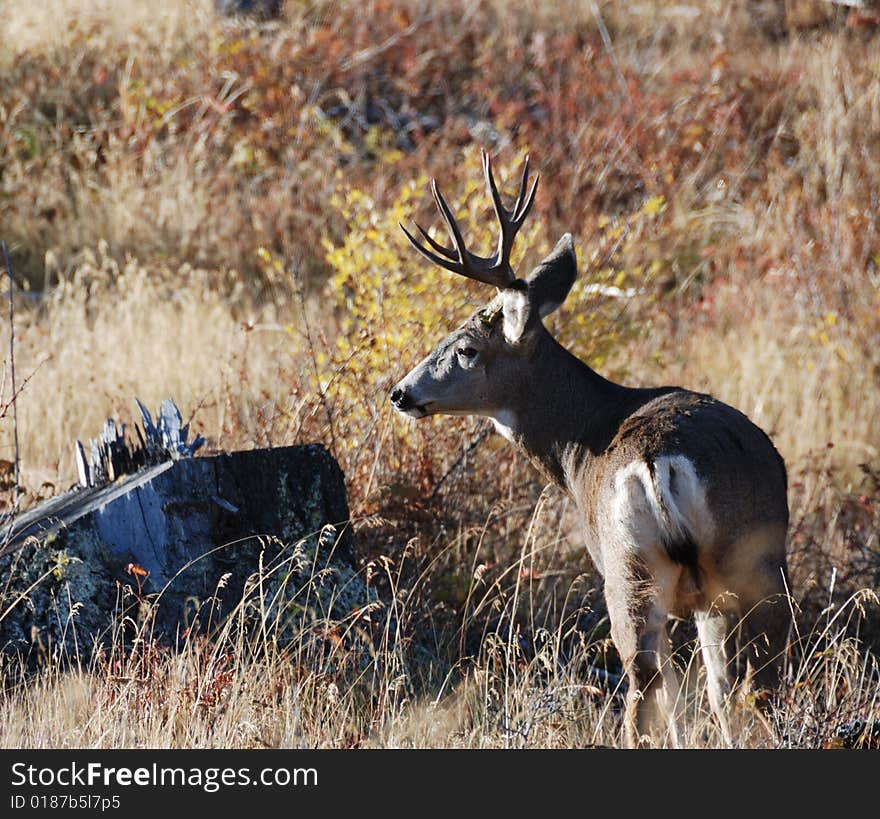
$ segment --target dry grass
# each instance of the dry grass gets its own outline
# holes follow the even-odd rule
[[[478,655],[441,675],[416,661],[409,636],[424,613],[404,601],[419,598],[419,584],[395,586],[393,603],[376,606],[358,629],[329,621],[305,619],[295,638],[282,640],[271,608],[258,628],[246,625],[247,595],[211,638],[188,636],[173,651],[152,641],[148,616],[133,643],[111,642],[84,663],[77,657],[71,666],[48,658],[36,674],[20,675],[13,662],[5,662],[6,689],[0,701],[0,746],[18,748],[117,747],[233,747],[538,748],[615,747],[621,745],[621,691],[616,676],[595,663],[607,653],[607,639],[575,628],[572,620],[540,625],[529,581],[519,572],[486,589],[476,577],[470,592],[501,613],[500,623],[484,633]],[[876,595],[865,592],[826,609],[810,630],[799,635],[805,651],[787,664],[785,694],[778,705],[763,713],[739,699],[731,711],[737,748],[875,747],[878,739],[875,718],[880,702],[880,665],[856,640],[867,604],[877,605]],[[683,745],[695,748],[727,747],[709,711],[701,669],[685,644],[680,656]],[[530,630],[514,620],[519,601],[525,603]],[[388,577],[400,580],[400,567],[387,565]],[[524,549],[522,563],[534,562],[535,555]]]
[[[544,175],[533,219],[542,246],[571,229],[589,274],[636,278],[645,293],[625,305],[581,299],[555,319],[557,334],[630,383],[676,383],[708,391],[740,408],[771,433],[790,467],[793,594],[809,649],[791,657],[789,694],[768,723],[744,709],[741,746],[818,746],[858,742],[846,733],[878,719],[878,611],[868,592],[880,583],[880,351],[880,248],[876,227],[880,166],[880,39],[802,3],[760,4],[768,14],[754,15],[747,3],[597,3],[567,3],[374,1],[368,15],[355,3],[288,3],[285,20],[264,27],[217,21],[208,2],[112,3],[95,0],[56,0],[39,4],[0,3],[7,35],[0,44],[0,225],[12,248],[22,296],[17,304],[17,369],[29,378],[18,405],[24,481],[31,501],[74,483],[73,441],[95,435],[106,416],[129,419],[135,394],[150,406],[171,394],[214,449],[325,441],[346,471],[362,566],[388,568],[378,583],[388,609],[376,621],[377,654],[349,677],[308,641],[259,652],[231,631],[174,653],[146,643],[130,659],[138,673],[123,673],[85,652],[72,672],[54,664],[0,696],[0,746],[246,745],[548,747],[619,744],[620,715],[613,687],[586,669],[616,669],[596,579],[584,558],[569,505],[541,487],[521,459],[493,438],[468,449],[482,428],[474,422],[441,418],[413,427],[390,416],[386,388],[468,307],[453,288],[421,301],[382,288],[424,287],[423,270],[387,230],[408,184],[427,171],[458,201],[470,189],[476,146],[489,145],[507,164],[528,148]],[[718,745],[696,662],[689,673],[687,743],[698,747]],[[379,307],[369,316],[329,277],[356,277]],[[370,209],[352,217],[342,204],[353,193],[370,197]],[[327,260],[325,242],[339,248],[347,235],[358,239],[334,266]],[[0,418],[0,457],[11,457],[11,423]],[[617,255],[605,257],[607,226],[623,230]],[[634,217],[646,203],[654,203],[651,221]],[[678,626],[685,665],[690,635]],[[406,206],[427,215],[424,198]]]
[[[87,0],[47,0],[42,3],[16,7],[12,0],[5,0],[0,5],[8,35],[3,44],[0,56],[4,64],[23,54],[70,50],[78,48],[84,33],[100,29],[107,43],[132,38],[145,39],[149,45],[167,43],[186,44],[189,33],[194,33],[207,26],[212,3],[208,0],[166,0],[153,4],[146,4],[137,0]]]
[[[292,387],[299,379],[289,323],[294,307],[288,302],[255,310],[248,307],[235,282],[218,272],[186,267],[170,270],[150,269],[133,260],[118,266],[102,242],[94,253],[86,250],[70,275],[63,275],[30,315],[23,309],[17,337],[17,366],[30,376],[19,403],[19,426],[24,484],[36,488],[49,481],[55,490],[65,489],[75,478],[72,441],[94,436],[107,416],[130,418],[134,395],[152,406],[173,394],[189,412],[198,412],[198,424],[210,432],[211,447],[228,448],[269,444],[269,431],[256,420],[263,402],[270,401],[292,432],[300,421]]]

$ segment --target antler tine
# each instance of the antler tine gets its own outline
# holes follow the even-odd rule
[[[456,253],[448,248],[445,247],[431,237],[418,223],[413,223],[422,236],[431,246],[436,252],[453,261],[457,261],[458,257]]]
[[[494,178],[491,167],[491,160],[487,151],[482,150],[482,165],[485,179],[490,192],[497,217],[503,226],[505,220],[504,217],[508,215],[508,211],[503,206]]]
[[[528,182],[529,168],[529,156],[525,158],[519,192],[512,210],[505,209],[492,172],[490,155],[483,149],[482,154],[484,175],[491,194],[495,211],[501,230],[496,257],[499,265],[510,270],[509,258],[515,238],[531,208],[540,176],[536,176],[527,195],[526,190]]]
[[[525,158],[522,176],[520,190],[513,208],[514,220],[520,224],[525,220],[531,208],[538,183],[540,179],[540,174],[537,174],[526,197],[524,204],[523,201],[523,196],[525,192],[528,180],[529,168],[529,155]]]
[[[511,214],[504,207],[493,176],[490,157],[487,151],[482,150],[482,162],[485,179],[490,192],[496,216],[500,226],[500,232],[496,257],[499,262],[506,261],[509,270],[509,252],[508,245],[512,246],[512,237],[509,237],[509,222]]]
[[[523,165],[519,190],[512,211],[514,218],[519,211],[525,194],[528,181],[528,177],[530,164],[530,159],[529,155],[526,155]]]
[[[440,211],[453,244],[454,251],[458,254],[458,259],[463,267],[467,267],[468,254],[465,248],[465,243],[456,221],[448,205],[440,192],[436,179],[432,179],[431,188],[435,201]]]
[[[450,256],[444,257],[437,254],[426,248],[417,241],[401,222],[399,226],[409,241],[419,253],[426,257],[431,262],[445,269],[455,273],[464,274],[460,264],[452,259]],[[439,249],[446,253],[447,249],[441,246]],[[423,234],[425,233],[419,228]]]

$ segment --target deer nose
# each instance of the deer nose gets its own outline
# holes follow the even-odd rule
[[[390,394],[390,400],[395,407],[400,410],[404,410],[411,406],[411,399],[404,390],[397,386]]]

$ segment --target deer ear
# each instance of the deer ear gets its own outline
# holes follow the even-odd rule
[[[577,262],[573,240],[570,233],[566,233],[558,242],[553,250],[527,277],[530,298],[542,319],[558,308],[565,300],[577,276]]]

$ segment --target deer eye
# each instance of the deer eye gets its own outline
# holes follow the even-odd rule
[[[477,354],[478,351],[472,347],[466,346],[458,349],[457,352],[458,355],[467,360],[473,359]]]

